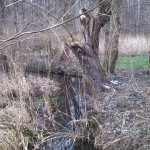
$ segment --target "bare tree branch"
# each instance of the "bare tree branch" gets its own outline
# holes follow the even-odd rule
[[[82,14],[76,16],[63,22],[58,23],[55,25],[41,30],[28,32],[18,33],[20,34],[15,35],[12,37],[3,41],[1,44],[3,44],[7,42],[8,41],[13,40],[22,36],[28,35],[31,34],[41,33],[55,28],[63,25],[81,16],[82,15],[92,11],[99,7],[100,5],[106,1],[107,0],[103,0],[103,1],[91,9],[90,9],[86,12]]]
[[[19,3],[25,1],[23,0],[19,0],[15,2],[7,5],[6,4],[5,8],[9,7],[13,5],[15,5]]]

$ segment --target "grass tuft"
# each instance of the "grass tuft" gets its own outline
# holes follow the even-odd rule
[[[137,69],[144,68],[149,66],[148,57],[147,55],[142,56],[144,55],[140,56],[119,56],[119,57],[117,61],[117,68],[132,69]]]

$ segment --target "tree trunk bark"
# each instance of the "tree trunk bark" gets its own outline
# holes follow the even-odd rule
[[[72,39],[69,46],[75,55],[78,59],[83,70],[83,73],[87,76],[90,81],[90,82],[94,88],[94,89],[104,91],[102,90],[106,90],[105,83],[110,84],[110,83],[105,74],[100,63],[100,59],[98,55],[99,45],[99,34],[101,30],[102,27],[109,21],[110,17],[107,15],[103,15],[100,13],[105,13],[109,14],[109,11],[105,12],[106,10],[104,6],[110,7],[110,1],[106,1],[104,4],[103,2],[100,8],[99,7],[99,12],[93,21],[93,25],[91,34],[89,34],[90,32],[90,21],[87,22],[87,26],[85,30],[85,34],[86,40],[84,44],[83,44],[77,40]],[[109,8],[108,10],[110,10]],[[91,20],[90,18],[89,20]]]
[[[119,44],[120,28],[121,25],[120,20],[120,8],[122,0],[112,0],[112,17],[110,23],[110,28],[109,43],[108,41],[109,45],[110,46],[106,47],[105,52],[106,50],[105,55],[105,56],[104,59],[105,57],[104,63],[106,74],[114,73],[117,60],[118,56],[118,48]]]
[[[105,71],[106,75],[108,75],[109,69],[109,47],[110,43],[109,45],[110,40],[109,42],[110,30],[110,23],[109,23],[105,26],[104,30],[105,36],[105,44],[104,48],[105,46],[104,56],[104,60],[103,67]]]
[[[1,0],[0,3],[0,39],[2,39],[4,35],[4,0]]]
[[[18,34],[19,30],[19,6],[18,5],[14,5],[14,21],[15,33]],[[18,41],[16,44],[15,50],[13,55],[14,55],[15,62],[20,62],[23,60],[20,59],[22,55],[21,47],[21,43]],[[12,0],[13,3],[17,2],[17,0]]]

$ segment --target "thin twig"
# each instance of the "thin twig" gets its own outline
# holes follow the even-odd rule
[[[4,44],[4,43],[17,38],[17,36],[19,36],[28,26],[31,22],[33,18],[36,14],[36,11],[35,13],[30,19],[28,23],[24,26],[22,30],[21,30],[16,34],[12,37],[8,39],[6,40],[8,41],[4,41],[0,44]]]
[[[25,0],[19,0],[17,1],[12,3],[5,6],[5,8],[9,7],[13,5],[15,5]]]
[[[50,12],[46,10],[42,7],[34,3],[29,2],[25,0],[25,2],[33,6],[38,8],[46,13],[52,17],[57,21],[58,21],[58,24],[60,22],[58,18],[57,20],[57,17],[56,17],[50,13]],[[73,37],[70,30],[63,24],[62,26],[64,27],[71,37],[72,39]]]

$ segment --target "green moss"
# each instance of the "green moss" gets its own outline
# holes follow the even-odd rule
[[[55,106],[57,106],[65,102],[65,96],[61,94],[59,95],[53,95],[51,98],[52,104]]]
[[[20,130],[25,137],[32,137],[33,136],[33,132],[27,127],[22,125],[21,128],[21,130]]]
[[[31,66],[26,66],[25,69],[26,72],[39,73],[40,72],[47,73],[48,71],[49,70],[45,67],[47,66],[42,66],[34,65],[36,66],[32,65],[29,65]]]

